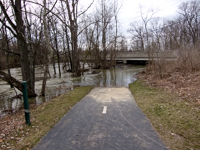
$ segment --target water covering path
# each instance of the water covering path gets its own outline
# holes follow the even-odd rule
[[[95,88],[70,110],[50,131],[46,136],[44,136],[37,146],[34,147],[33,150],[56,150],[60,149],[77,150],[167,150],[152,127],[148,119],[137,106],[132,95],[128,88],[123,87],[119,88]]]

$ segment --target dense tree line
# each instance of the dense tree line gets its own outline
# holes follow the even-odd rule
[[[141,20],[138,20],[131,23],[131,28],[130,26],[129,32],[132,36],[132,49],[138,51],[156,51],[173,50],[184,49],[187,47],[191,47],[191,46],[199,49],[200,37],[200,1],[196,0],[188,2],[186,2],[182,3],[179,7],[178,11],[179,15],[175,19],[169,20],[165,20],[155,17],[157,12],[151,9],[149,9],[145,14],[143,11],[141,6],[140,8],[140,12]]]

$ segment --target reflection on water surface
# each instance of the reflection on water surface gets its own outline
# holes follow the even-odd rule
[[[128,87],[128,85],[136,80],[136,77],[135,77],[137,73],[143,70],[144,66],[125,65],[123,66],[120,65],[109,69],[101,70],[95,70],[99,74],[92,74],[93,70],[92,69],[88,72],[85,72],[83,76],[75,78],[72,78],[70,73],[68,73],[62,72],[62,76],[61,78],[55,77],[57,78],[51,78],[47,80],[46,95],[45,97],[38,96],[38,97],[29,99],[29,106],[38,105],[62,94],[73,89],[74,87],[79,86],[86,86],[91,85],[105,87],[118,87],[123,86]],[[17,94],[15,93],[20,94],[20,91],[9,88],[11,87],[5,82],[0,80],[0,116],[4,116],[7,113],[13,113],[23,108],[23,99],[19,97],[13,97]],[[20,68],[12,68],[11,71],[12,76],[18,79],[19,80],[21,80],[21,75]],[[35,86],[35,90],[38,95],[40,94],[41,89],[42,85],[42,81],[40,80],[41,81],[36,81]],[[41,77],[43,73],[43,72],[40,66],[39,65],[36,69],[36,77]],[[50,73],[53,74],[53,68],[51,65],[50,69]]]

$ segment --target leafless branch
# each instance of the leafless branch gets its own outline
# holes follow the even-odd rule
[[[1,0],[0,2],[0,6],[6,18],[13,29],[16,30],[16,26],[11,20],[7,13],[5,8]]]
[[[4,51],[8,53],[12,53],[12,54],[20,56],[20,53],[13,52],[3,48],[0,48],[0,50]]]
[[[81,16],[83,14],[88,11],[89,8],[93,5],[94,1],[95,0],[93,0],[91,4],[87,7],[87,9],[80,13],[77,17]]]

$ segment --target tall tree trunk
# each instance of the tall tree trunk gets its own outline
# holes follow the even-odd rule
[[[70,50],[70,42],[68,33],[68,29],[67,24],[64,24],[63,27],[63,31],[65,31],[65,35],[67,47],[68,56],[67,55],[64,57],[68,57],[69,62],[70,65],[68,69],[71,70],[72,70],[72,56]],[[63,1],[61,1],[62,11],[64,12],[65,10],[63,3]],[[67,22],[66,16],[65,13],[64,14],[64,21]],[[64,34],[63,36],[63,43],[64,41]],[[67,3],[66,1],[65,3]],[[63,44],[64,46],[64,43]]]
[[[56,25],[56,24],[55,22],[54,31],[54,40],[56,48],[57,61],[58,65],[59,74],[59,78],[61,78],[61,74],[60,63],[60,57],[58,47],[58,43],[57,39],[58,33]]]
[[[96,24],[97,26],[96,31],[97,33],[95,47],[95,56],[97,59],[95,61],[95,67],[100,67],[101,57],[99,47],[99,25],[98,20]]]
[[[7,32],[6,28],[3,28],[3,37],[5,37],[6,47],[7,50],[10,51],[9,43],[8,38]],[[10,69],[10,65],[9,58],[10,53],[8,51],[6,57],[7,69],[8,73],[11,77]],[[6,25],[6,22],[5,23]],[[11,87],[12,89],[12,86]]]
[[[31,67],[29,55],[28,46],[26,41],[25,30],[24,22],[23,22],[21,0],[15,0],[15,2],[14,4],[14,0],[10,1],[12,9],[14,9],[9,13],[14,13],[12,14],[15,19],[12,20],[7,13],[7,10],[1,0],[0,2],[0,6],[3,13],[9,24],[9,26],[6,26],[17,39],[17,45],[18,49],[20,52],[20,57],[22,76],[22,80],[27,81],[27,87],[34,91],[34,73],[31,72]],[[14,20],[15,22],[15,23],[13,22]]]
[[[102,29],[103,27],[102,32],[102,41],[103,55],[103,66],[102,64],[103,68],[106,67],[106,32],[107,28],[106,25],[107,27],[105,12],[105,5],[103,0],[102,2],[102,22],[103,26]]]
[[[28,37],[27,35],[28,40],[27,45],[28,49],[30,52],[29,56],[30,66],[30,74],[31,74],[30,78],[31,84],[30,82],[31,86],[31,89],[35,89],[35,66],[34,62],[35,56],[34,58],[35,52],[34,52],[35,50],[33,48],[32,39],[31,28],[32,20],[30,16],[30,24],[28,20],[26,6],[25,1],[22,2],[24,2],[25,16],[25,20],[27,33]]]
[[[72,57],[70,49],[69,34],[68,36],[67,26],[65,31],[66,32],[66,36],[67,46],[69,61],[70,65],[70,68],[68,69],[72,70]]]
[[[55,50],[53,50],[53,52],[52,62],[54,73],[54,77],[56,77],[56,72],[55,59]]]
[[[6,59],[7,67],[8,75],[11,76],[10,67],[9,54],[11,53],[8,52],[7,55],[6,54]],[[6,45],[7,49],[9,52],[9,43],[7,37],[7,32],[6,35]],[[13,88],[13,85],[10,85],[11,88]]]
[[[67,70],[67,65],[68,61],[67,63],[68,58],[67,60],[67,54],[65,44],[65,40],[64,31],[63,34],[62,40],[63,44],[63,48],[64,54],[64,58],[63,62],[64,60],[63,65],[62,69],[63,67],[63,71]]]
[[[115,25],[115,34],[114,43],[113,58],[114,62],[115,61],[116,55],[117,42],[118,34],[118,16],[117,3],[118,2],[114,1],[114,11]],[[112,58],[109,60],[112,61]]]
[[[57,52],[56,50],[57,54],[57,60],[59,73],[59,78],[61,78],[61,74],[60,63],[60,57],[59,53],[58,46],[56,46]]]
[[[41,94],[43,96],[45,96],[46,83],[47,77],[47,73],[49,73],[49,68],[50,58],[52,58],[52,49],[50,43],[48,32],[46,17],[47,13],[46,12],[46,0],[43,1],[44,5],[43,20],[44,28],[44,32],[46,40],[47,50],[46,55],[47,59],[46,57],[46,62],[44,72],[42,87]]]
[[[48,70],[49,69],[49,65],[47,62],[44,67],[44,72],[42,85],[41,94],[40,93],[41,96],[45,96],[46,85]]]
[[[80,76],[80,71],[79,73],[80,66],[79,61],[78,44],[78,37],[77,33],[78,31],[77,16],[78,10],[77,10],[78,5],[78,1],[72,0],[72,12],[70,8],[70,4],[69,0],[66,1],[66,2],[68,14],[70,25],[69,29],[70,27],[71,39],[72,55],[72,72],[74,76]]]
[[[16,28],[17,34],[17,40],[18,50],[20,51],[21,65],[22,75],[22,79],[25,81],[27,81],[27,85],[33,92],[34,90],[34,88],[31,83],[33,83],[33,74],[31,74],[31,68],[30,64],[28,48],[25,37],[25,27],[23,23],[22,15],[21,0],[15,0],[15,7],[14,7],[16,19],[16,24],[17,24]]]

